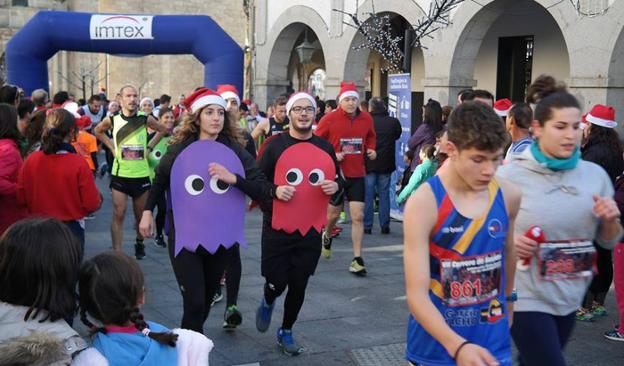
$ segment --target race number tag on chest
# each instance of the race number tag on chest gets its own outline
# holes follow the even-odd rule
[[[344,154],[362,154],[363,138],[341,138],[340,140],[341,152]]]
[[[502,258],[502,253],[499,251],[482,255],[457,259],[441,259],[440,263],[441,283],[443,287],[444,295],[444,300],[447,306],[463,306],[477,304],[485,302],[499,295],[500,293]]]
[[[142,160],[145,158],[145,154],[144,147],[143,145],[125,145],[125,144],[121,146],[121,150],[122,160]]]
[[[538,256],[538,267],[540,275],[544,280],[551,281],[566,279],[571,279],[592,276],[594,268],[595,256],[596,251],[591,240],[567,240],[565,241],[544,242],[539,245]]]

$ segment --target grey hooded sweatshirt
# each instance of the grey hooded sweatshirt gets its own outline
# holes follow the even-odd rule
[[[619,235],[609,241],[599,240],[598,235],[600,223],[593,213],[594,202],[592,196],[613,197],[614,191],[612,184],[606,172],[599,165],[581,160],[573,170],[554,171],[543,166],[537,162],[530,148],[512,157],[509,163],[499,168],[496,175],[515,183],[522,191],[522,199],[520,209],[515,222],[515,233],[522,235],[532,226],[536,225],[542,228],[546,241],[582,239],[595,242],[602,247],[612,249],[619,240]],[[516,271],[515,283],[518,296],[514,311],[537,311],[559,316],[567,315],[577,310],[591,281],[591,276],[572,279],[546,280],[541,276],[535,255],[527,271]]]

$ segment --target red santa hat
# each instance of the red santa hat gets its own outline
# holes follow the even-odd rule
[[[498,100],[493,104],[493,107],[495,111],[499,116],[504,117],[508,115],[508,113],[512,106],[512,104],[511,100],[510,100],[506,98]]]
[[[339,90],[338,100],[339,104],[341,100],[346,97],[354,97],[359,100],[359,94],[357,90],[357,88],[354,82],[341,82],[340,91]]]
[[[217,90],[216,92],[225,100],[230,99],[232,98],[236,100],[238,106],[242,105],[241,104],[241,101],[239,95],[239,93],[235,86],[228,84],[224,84],[222,85],[218,85]]]
[[[308,100],[316,110],[317,106],[315,98],[311,95],[305,92],[299,92],[292,95],[291,96],[288,101],[286,105],[287,113],[289,113],[295,102],[299,100],[304,99]]]
[[[617,122],[615,120],[615,111],[613,107],[599,104],[596,104],[586,116],[586,121],[593,124],[608,128],[614,128],[617,126]]]
[[[580,129],[582,130],[586,128],[587,124],[588,123],[586,119],[587,113],[585,115],[584,113],[581,117]]]
[[[211,104],[215,104],[220,106],[225,109],[226,107],[226,103],[224,99],[218,94],[212,90],[207,88],[200,88],[192,94],[187,97],[183,102],[186,108],[188,109],[193,113],[197,112],[202,108],[206,106]]]
[[[81,130],[87,129],[91,127],[92,123],[91,119],[88,116],[84,115],[76,119],[76,126]]]

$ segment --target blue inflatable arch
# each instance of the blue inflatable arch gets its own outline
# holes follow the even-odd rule
[[[52,11],[39,11],[8,43],[6,49],[7,73],[8,81],[23,88],[27,95],[37,88],[48,89],[48,79],[47,60],[61,50],[112,54],[117,55],[184,54],[193,54],[204,66],[204,86],[215,88],[217,84],[232,84],[243,91],[243,51],[238,45],[217,23],[207,16],[157,15],[138,15],[98,14]]]

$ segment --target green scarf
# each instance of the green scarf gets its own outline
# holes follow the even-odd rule
[[[573,153],[569,158],[561,159],[550,158],[544,155],[541,151],[538,144],[536,139],[531,146],[531,152],[539,164],[549,169],[556,171],[564,170],[568,170],[572,169],[576,167],[581,156],[580,148],[577,146]]]

